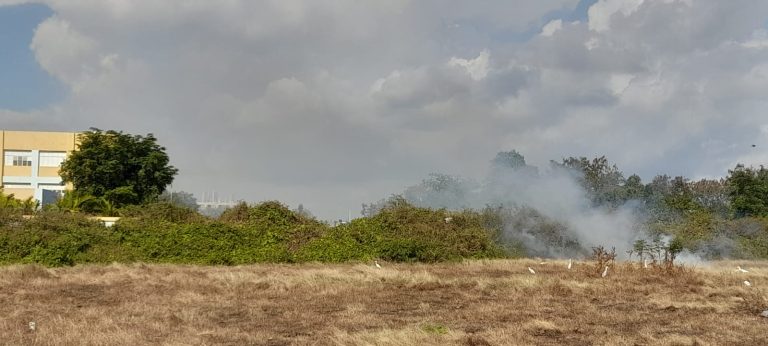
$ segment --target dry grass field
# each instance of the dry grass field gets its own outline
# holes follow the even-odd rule
[[[261,265],[230,267],[208,267],[134,264],[47,269],[36,265],[0,267],[0,343],[14,345],[334,345],[516,345],[768,345],[768,318],[759,317],[760,310],[768,309],[768,262],[718,262],[668,273],[660,269],[643,269],[634,264],[619,264],[602,279],[588,261],[576,263],[570,272],[563,261],[542,264],[533,260],[496,260],[432,265],[386,264],[380,269],[364,264],[334,265]],[[747,269],[749,273],[734,272],[737,264]],[[34,320],[35,331],[28,327]]]

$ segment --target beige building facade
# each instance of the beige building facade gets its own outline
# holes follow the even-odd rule
[[[1,185],[5,194],[14,194],[16,198],[21,199],[32,197],[43,205],[54,201],[63,190],[67,189],[59,174],[60,165],[69,154],[77,148],[78,133],[70,132],[7,131],[1,130],[0,135],[0,149],[3,155],[4,162],[0,167]]]

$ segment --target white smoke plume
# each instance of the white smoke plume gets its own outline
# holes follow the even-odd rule
[[[560,257],[586,255],[593,246],[603,246],[607,249],[615,248],[618,254],[623,254],[631,248],[634,241],[645,236],[641,210],[634,202],[614,207],[595,207],[586,190],[578,181],[579,172],[554,164],[542,173],[536,168],[523,163],[516,167],[500,167],[493,164],[487,177],[481,182],[453,176],[434,174],[419,185],[406,189],[404,196],[408,201],[418,206],[453,210],[495,208],[503,214],[505,226],[505,238],[522,243],[531,256]]]

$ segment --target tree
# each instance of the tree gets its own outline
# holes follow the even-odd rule
[[[498,152],[496,156],[491,160],[490,173],[490,180],[494,181],[499,179],[508,178],[510,171],[520,174],[526,175],[529,177],[533,177],[538,174],[538,170],[536,167],[528,165],[525,160],[524,156],[515,150],[507,151]]]
[[[169,164],[169,157],[165,152],[165,148],[157,144],[156,138],[151,134],[145,136],[125,134],[121,131],[103,131],[99,129],[92,129],[80,135],[78,148],[62,163],[60,174],[64,182],[72,183],[76,192],[81,195],[90,195],[104,198],[116,206],[128,204],[139,204],[155,200],[173,180],[178,170]]]
[[[623,187],[623,196],[624,200],[639,200],[644,197],[644,193],[645,187],[642,182],[641,178],[638,175],[634,174],[627,178]]]
[[[462,179],[461,177],[437,173],[431,173],[428,178],[423,180],[420,184],[406,188],[403,195],[406,200],[416,206],[434,208],[438,209],[443,208],[454,210],[460,210],[469,207],[467,195],[471,190],[472,182]]]
[[[690,183],[691,192],[695,201],[700,205],[713,212],[721,216],[725,217],[729,214],[730,208],[730,204],[728,186],[725,179],[712,180],[708,179],[701,179],[701,180]]]
[[[493,167],[500,168],[505,168],[518,169],[522,168],[526,166],[525,157],[515,150],[511,150],[513,151],[498,152],[495,158],[491,162]]]
[[[748,216],[761,216],[768,215],[768,169],[762,166],[758,169],[750,167],[748,168],[743,165],[739,164],[733,170],[729,170],[730,175],[726,181],[730,188],[731,205],[737,217]]]
[[[623,202],[621,196],[622,190],[625,183],[625,179],[622,173],[615,164],[610,165],[605,155],[591,160],[584,157],[571,157],[563,159],[562,163],[552,162],[554,167],[560,167],[573,170],[578,173],[577,179],[587,192],[595,205],[603,205],[616,206]]]

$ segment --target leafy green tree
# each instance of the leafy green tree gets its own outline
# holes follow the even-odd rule
[[[579,173],[578,180],[587,192],[595,205],[601,205],[616,206],[623,202],[622,197],[622,192],[625,181],[622,173],[615,164],[611,165],[605,156],[601,156],[590,160],[585,157],[571,157],[563,159],[561,163],[553,162],[554,166],[561,167],[573,170]]]
[[[671,182],[671,188],[668,194],[665,196],[664,201],[667,206],[673,210],[680,212],[690,212],[701,209],[701,207],[694,199],[688,180],[681,176],[676,176]]]
[[[645,188],[640,177],[636,173],[627,178],[623,186],[623,200],[638,200],[644,198],[644,192]]]
[[[78,194],[104,198],[116,206],[144,203],[155,200],[173,180],[178,170],[169,164],[169,158],[164,148],[158,144],[156,139],[151,133],[145,136],[125,134],[121,131],[104,131],[94,128],[80,135],[79,148],[62,163],[60,174],[64,182],[72,183]]]
[[[748,216],[764,216],[768,215],[768,169],[762,166],[758,169],[739,164],[733,170],[729,170],[729,175],[727,182],[731,189],[730,191],[731,203],[734,212],[737,217]]]

